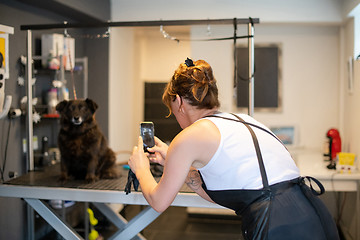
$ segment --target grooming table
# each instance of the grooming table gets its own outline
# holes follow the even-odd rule
[[[106,180],[100,180],[94,183],[89,183],[79,180],[71,180],[64,184],[58,182],[60,174],[60,166],[58,164],[46,168],[42,171],[37,171],[31,172],[0,185],[0,197],[7,197],[22,198],[65,239],[83,239],[71,226],[61,219],[61,217],[43,200],[66,200],[80,202],[91,202],[99,210],[119,229],[110,239],[143,239],[139,233],[148,225],[157,218],[161,214],[154,210],[149,206],[142,211],[128,222],[125,218],[111,209],[107,203],[115,203],[131,205],[148,205],[141,192],[135,192],[133,188],[131,192],[127,196],[124,190],[127,181],[128,171],[121,167],[122,176],[118,179]],[[184,185],[172,204],[172,206],[192,207],[221,208],[221,207],[205,200],[200,197],[185,185]]]
[[[126,195],[124,190],[127,180],[128,171],[121,167],[122,173],[122,178],[111,180],[100,180],[92,184],[88,184],[83,181],[70,181],[63,185],[57,181],[60,175],[59,165],[54,165],[41,172],[31,172],[0,185],[0,197],[7,197],[22,198],[36,211],[58,232],[66,239],[83,239],[68,224],[61,219],[57,214],[44,200],[68,200],[80,202],[92,202],[119,230],[109,239],[143,239],[138,233],[154,220],[160,215],[149,206],[128,222],[124,217],[110,209],[107,203],[115,203],[133,205],[148,205],[141,192],[132,191],[130,194]],[[326,165],[322,159],[322,153],[315,152],[305,152],[300,154],[295,154],[295,160],[300,170],[302,176],[310,175],[316,178],[322,182],[326,191],[347,192],[356,192],[356,213],[355,217],[356,233],[355,239],[358,239],[360,226],[360,172],[356,172],[349,174],[340,174],[333,170],[326,169]],[[173,206],[210,208],[223,208],[218,205],[208,202],[192,192],[185,184],[171,205]]]

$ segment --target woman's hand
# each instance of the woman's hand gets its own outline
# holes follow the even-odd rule
[[[139,137],[138,140],[138,146],[134,146],[132,154],[129,159],[128,164],[133,172],[134,172],[136,175],[137,171],[145,169],[150,169],[150,164],[149,160],[147,156],[144,152],[143,147],[143,141],[142,137]]]
[[[160,140],[159,138],[155,137],[154,136],[155,142],[155,146],[147,149],[150,153],[146,153],[147,157],[148,155],[149,160],[155,163],[157,163],[163,166],[164,166],[165,162],[166,155],[168,150],[168,145]]]

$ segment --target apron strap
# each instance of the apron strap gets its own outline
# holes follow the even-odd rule
[[[325,192],[325,188],[324,187],[321,183],[320,181],[315,178],[308,176],[304,176],[306,177],[301,177],[300,179],[300,183],[306,184],[305,183],[305,179],[307,179],[309,183],[309,187],[310,187],[312,193],[317,196],[321,195]],[[314,189],[312,185],[312,181],[315,182],[315,183],[318,187],[319,188],[319,192]]]
[[[286,147],[280,139],[270,131],[266,129],[255,124],[251,123],[245,121],[240,118],[241,119],[234,119],[226,117],[215,115],[209,115],[204,117],[204,118],[209,117],[215,117],[224,119],[234,121],[243,123],[243,124],[258,128],[259,129],[266,132],[271,135],[276,139],[287,149]],[[239,118],[238,116],[232,113],[231,114],[233,115],[238,118]]]
[[[268,180],[264,164],[258,141],[256,136],[253,130],[249,125],[245,124],[243,124],[247,127],[251,134],[255,148],[257,157],[258,159],[259,166],[262,179],[263,186],[264,188],[268,188],[269,187]],[[234,114],[231,115],[233,115],[239,119],[240,121],[244,122],[244,120],[240,117]]]

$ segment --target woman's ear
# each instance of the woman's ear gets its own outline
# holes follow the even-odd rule
[[[178,108],[178,112],[183,112],[182,106],[183,108],[183,103],[182,98],[178,95],[176,95],[176,100],[175,98],[176,104],[176,105]]]

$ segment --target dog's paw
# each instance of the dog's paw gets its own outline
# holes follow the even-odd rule
[[[68,179],[67,175],[63,174],[62,173],[58,180],[58,182],[62,183],[60,184],[65,184],[66,183]]]
[[[99,177],[94,174],[87,174],[85,180],[89,183],[93,183],[97,181],[98,179],[99,181]]]

